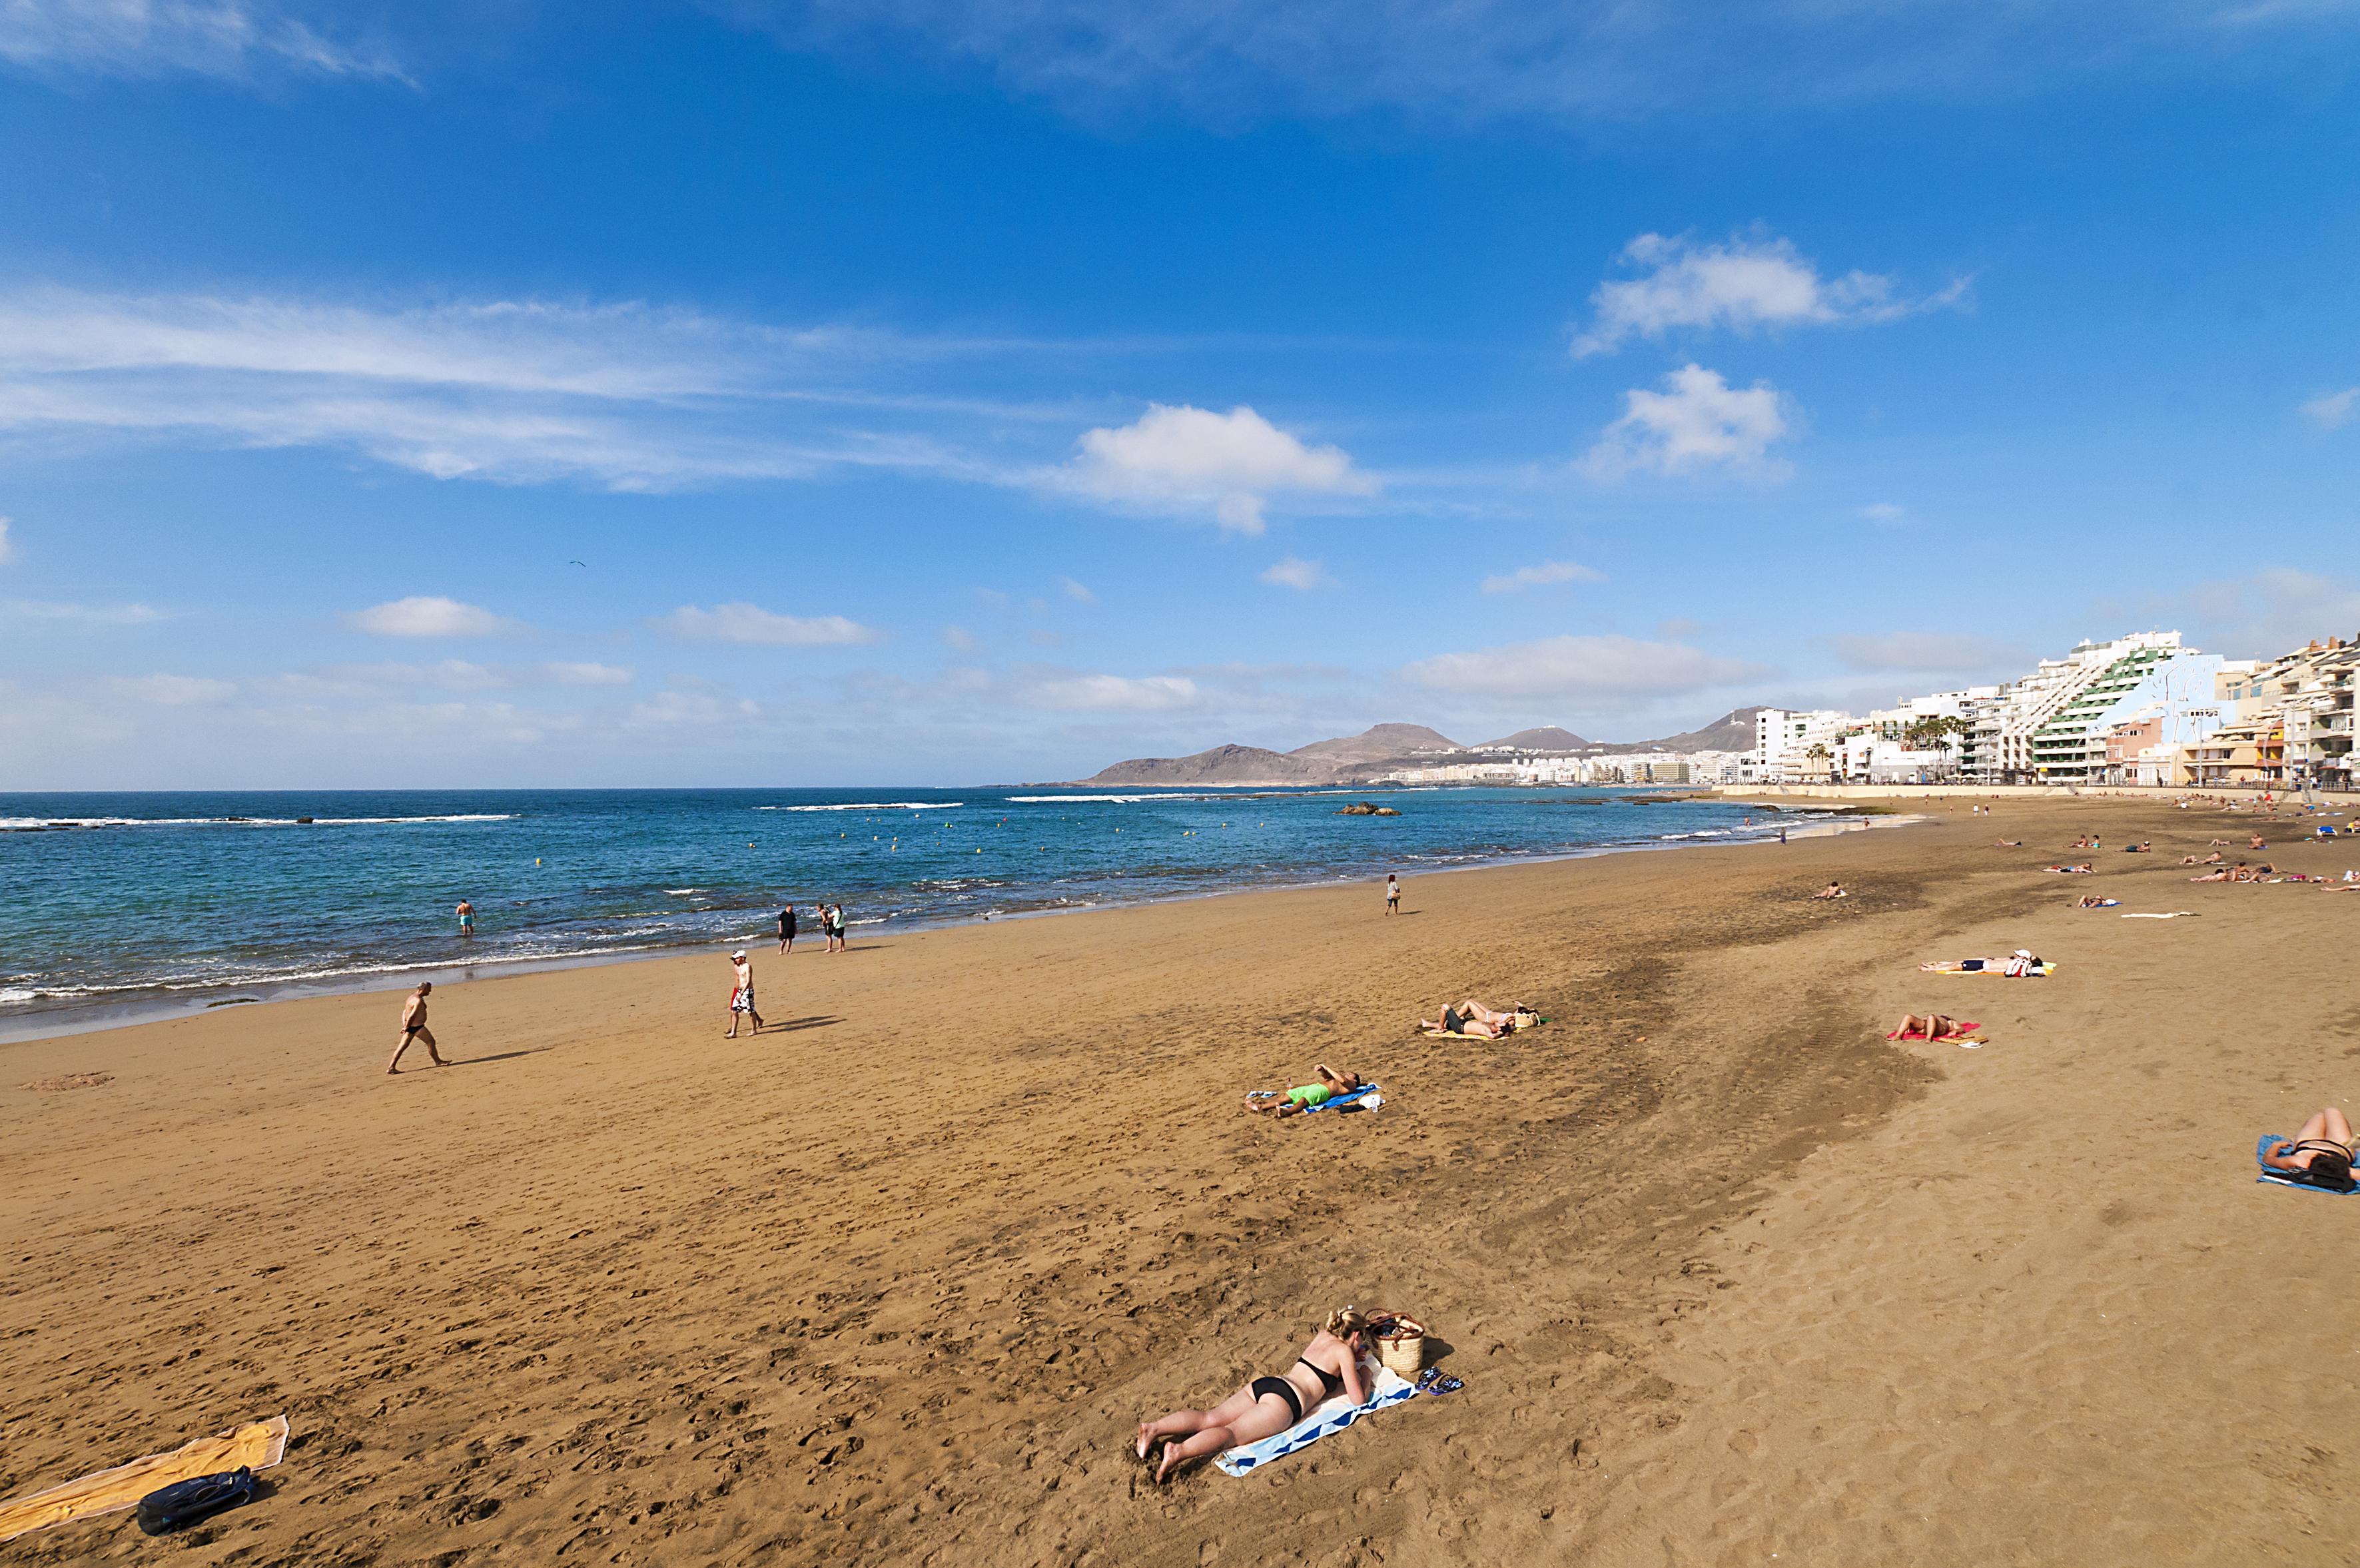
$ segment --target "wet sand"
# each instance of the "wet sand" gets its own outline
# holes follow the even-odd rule
[[[437,987],[432,1021],[454,1068],[385,1076],[399,993],[299,1000],[0,1049],[0,1497],[284,1409],[297,1435],[268,1497],[181,1538],[189,1563],[1303,1563],[2345,1562],[2360,1531],[2352,1236],[2360,1203],[2254,1184],[2253,1138],[2360,1095],[2359,893],[2188,884],[2178,853],[2248,831],[2249,814],[2046,800],[1780,846],[1670,851],[1413,878],[1393,920],[1375,883],[891,936],[755,961],[770,1030],[725,1040],[729,965],[719,953]],[[1465,1390],[1393,1410],[1240,1481],[1199,1470],[1158,1491],[1126,1450],[1135,1421],[1284,1368],[1325,1312],[1348,1301],[1415,1312]],[[1246,1088],[1304,1082],[1317,1060],[1379,1078],[1385,1108],[1274,1124],[1238,1109]],[[1555,1023],[1496,1046],[1419,1039],[1410,1020],[1467,992],[1538,1005]],[[157,1551],[122,1517],[19,1539],[0,1562],[110,1562]],[[2023,946],[2061,964],[2041,982],[1919,975],[1917,963]],[[1894,1018],[1931,1005],[1985,1023],[1986,1050],[1885,1041]],[[2098,852],[2092,878],[2038,874],[2088,828],[2154,838],[2156,855]],[[2272,846],[2280,868],[2341,874],[2360,844]],[[2085,890],[2200,918],[2138,921],[2066,907]]]

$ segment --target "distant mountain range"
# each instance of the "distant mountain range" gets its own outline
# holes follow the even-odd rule
[[[1267,786],[1349,784],[1370,780],[1406,764],[1426,766],[1498,759],[1502,750],[1567,755],[1601,756],[1658,751],[1683,754],[1748,749],[1754,745],[1756,707],[1740,708],[1704,728],[1653,741],[1598,744],[1555,725],[1529,729],[1474,746],[1468,746],[1423,725],[1382,723],[1357,735],[1321,740],[1285,753],[1260,747],[1224,744],[1187,757],[1136,758],[1120,762],[1080,782],[1094,785],[1203,786]]]

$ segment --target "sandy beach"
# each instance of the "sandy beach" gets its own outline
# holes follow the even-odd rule
[[[2351,1563],[2360,1534],[2360,1416],[2350,1326],[2355,1203],[2254,1183],[2253,1142],[2329,1103],[2360,1105],[2359,895],[2300,885],[2191,885],[2179,856],[2254,831],[2251,813],[2049,800],[1922,803],[1925,823],[1765,846],[1636,854],[1413,878],[1393,920],[1375,882],[856,940],[847,954],[753,953],[768,1030],[725,1040],[730,965],[715,953],[437,987],[432,1021],[453,1068],[385,1076],[399,992],[283,1002],[0,1049],[0,1220],[7,1356],[0,1369],[0,1497],[284,1410],[295,1436],[269,1495],[171,1547],[188,1563]],[[1127,1452],[1135,1421],[1284,1368],[1328,1310],[1349,1301],[1415,1312],[1464,1389],[1409,1402],[1240,1480],[1199,1469],[1158,1490]],[[1275,1123],[1240,1111],[1245,1089],[1306,1082],[1322,1061],[1381,1082],[1383,1109]],[[1411,1021],[1465,994],[1536,1005],[1553,1023],[1496,1045],[1420,1039]],[[121,1562],[158,1551],[119,1516],[19,1538],[0,1561]],[[2060,964],[2044,981],[1919,975],[1918,963],[2026,947]],[[1933,1007],[1984,1023],[1985,1049],[1885,1040],[1897,1016]],[[2263,821],[2278,868],[2340,875],[2360,854]],[[2095,828],[2095,877],[2040,874]]]

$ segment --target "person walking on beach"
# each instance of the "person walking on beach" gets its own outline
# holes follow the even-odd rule
[[[759,1035],[763,1021],[756,1007],[750,962],[743,949],[730,954],[736,976],[736,984],[730,1002],[729,1027],[727,1038],[738,1038],[738,1018],[742,1014],[750,1018],[752,1034]]]
[[[475,910],[471,902],[464,897],[457,905],[455,910],[459,924],[459,934],[463,940],[473,940]]]
[[[443,1067],[451,1064],[440,1057],[435,1039],[428,1026],[428,998],[432,990],[432,982],[422,982],[406,997],[401,1018],[401,1032],[387,1070],[388,1074],[398,1074],[400,1058],[413,1041],[423,1043],[434,1067]]]
[[[832,953],[844,951],[846,947],[845,933],[845,917],[842,905],[828,905],[825,911],[825,931],[827,940],[825,951]]]
[[[1389,874],[1386,882],[1385,893],[1386,913],[1389,917],[1400,913],[1401,889],[1397,875]]]
[[[778,917],[778,930],[779,950],[781,954],[791,954],[792,942],[797,933],[797,918],[794,906],[787,904]]]

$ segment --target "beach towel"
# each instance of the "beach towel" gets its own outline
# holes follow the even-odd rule
[[[241,1468],[261,1470],[276,1465],[282,1459],[289,1433],[288,1419],[283,1415],[244,1424],[191,1442],[169,1453],[149,1455],[0,1505],[0,1542],[36,1530],[132,1508],[148,1494],[178,1482]]]
[[[2095,904],[2080,907],[2097,909],[2111,908],[2118,906],[2120,899],[2106,898],[2100,900]]]
[[[2360,1195],[2360,1186],[2342,1193],[2292,1179],[2289,1175],[2262,1163],[2262,1157],[2276,1145],[2294,1141],[2277,1135],[2264,1135],[2256,1144],[2256,1162],[2262,1167],[2257,1181],[2329,1195]]]
[[[2006,972],[2000,968],[1987,968],[1971,971],[1951,967],[1938,967],[1928,972],[1950,975],[1961,975],[1972,976],[2002,976]],[[2043,963],[2029,969],[2026,975],[2034,977],[2045,977],[2052,974],[2056,967],[2055,963]]]
[[[2130,919],[2153,919],[2194,918],[2196,911],[2172,911],[2170,912],[2126,912],[2120,918]]]
[[[1368,1111],[1373,1111],[1383,1104],[1379,1084],[1370,1083],[1346,1094],[1334,1095],[1319,1105],[1308,1107],[1304,1114],[1315,1114],[1320,1111],[1355,1105]]]
[[[1230,1448],[1215,1457],[1216,1467],[1228,1475],[1240,1476],[1355,1423],[1360,1419],[1415,1397],[1416,1388],[1391,1370],[1380,1367],[1373,1382],[1368,1385],[1368,1399],[1356,1407],[1339,1393],[1316,1407],[1295,1425],[1264,1440]]]

